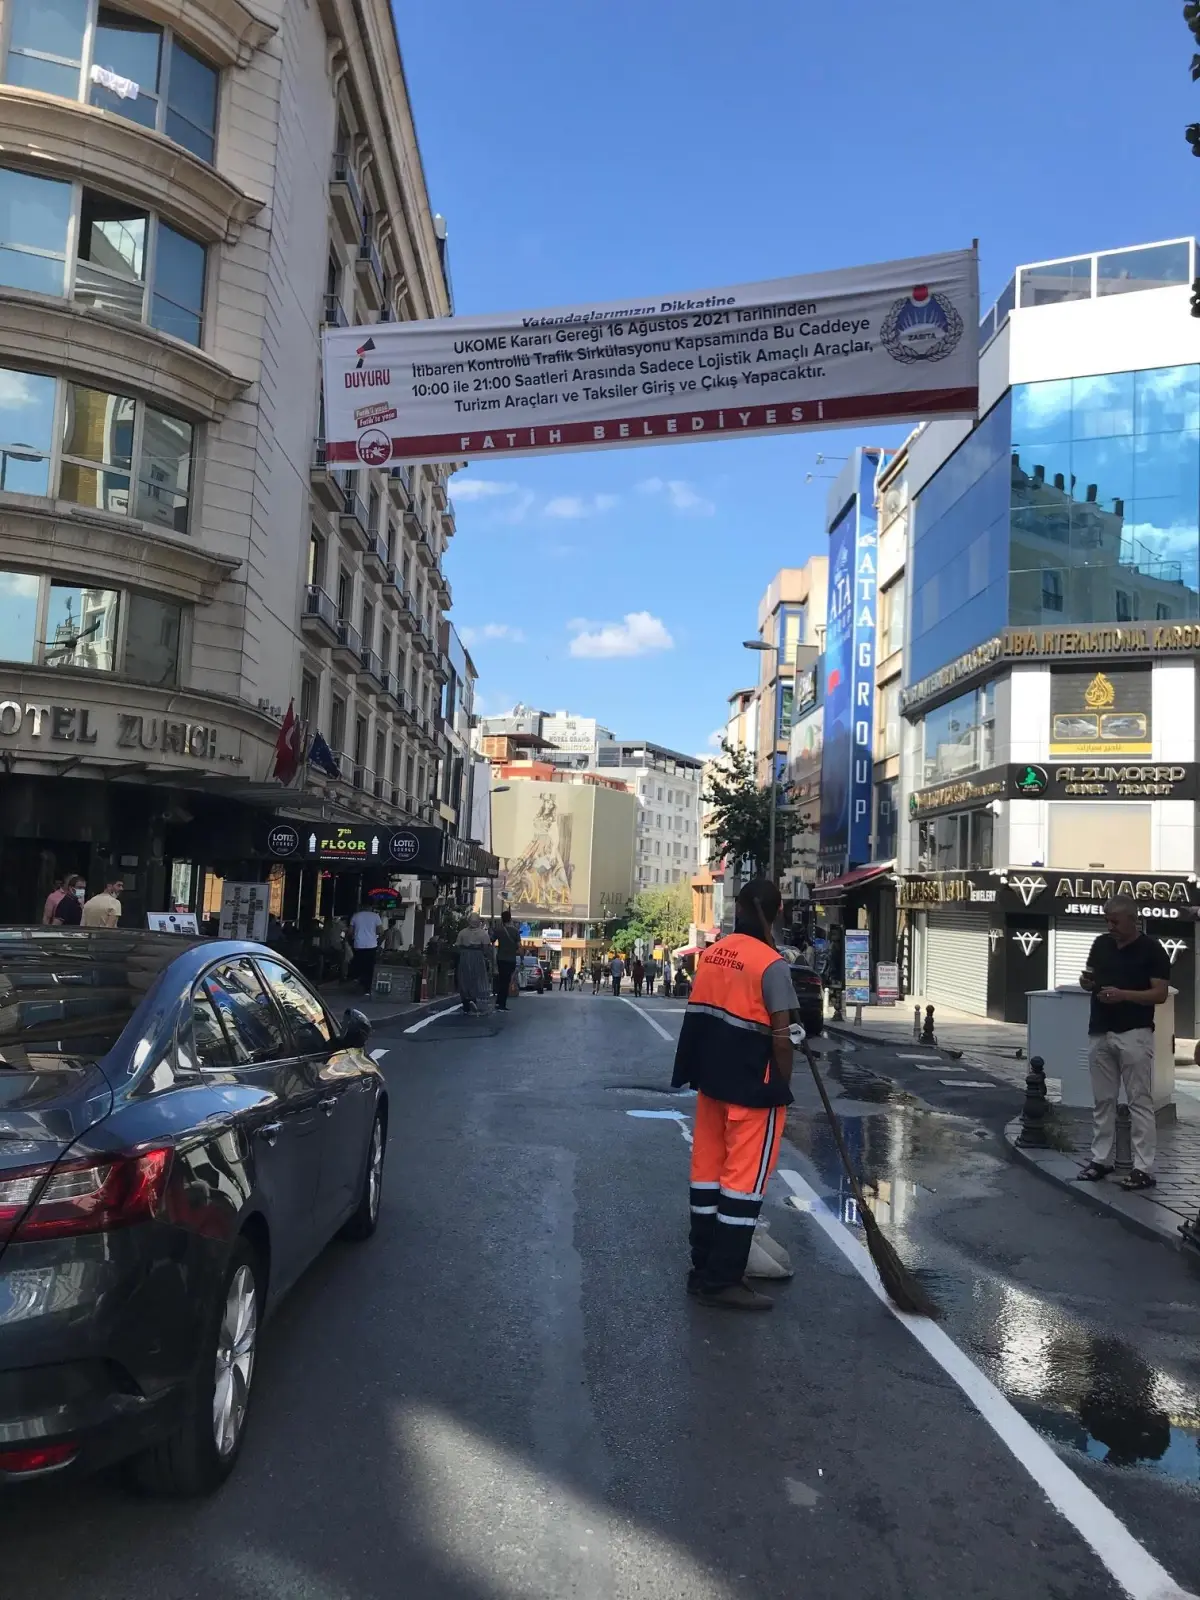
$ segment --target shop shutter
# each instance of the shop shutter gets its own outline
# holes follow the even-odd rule
[[[925,966],[925,999],[979,1016],[987,1016],[988,918],[986,912],[949,909],[928,915]]]
[[[1082,925],[1077,921],[1056,920],[1054,924],[1054,957],[1052,983],[1056,987],[1063,984],[1077,985],[1079,976],[1086,963],[1093,941],[1107,929],[1102,918],[1095,918]]]

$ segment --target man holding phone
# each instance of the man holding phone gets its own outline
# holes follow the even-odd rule
[[[1156,1127],[1152,1087],[1154,1044],[1154,1008],[1167,1000],[1170,963],[1162,944],[1139,931],[1137,903],[1129,896],[1115,896],[1104,907],[1109,932],[1095,939],[1079,983],[1091,994],[1089,1064],[1094,1100],[1092,1158],[1079,1174],[1081,1181],[1102,1181],[1113,1169],[1115,1153],[1115,1123],[1118,1088],[1124,1084],[1131,1120],[1133,1169],[1121,1186],[1130,1191],[1150,1189],[1157,1184],[1152,1172],[1156,1154]]]

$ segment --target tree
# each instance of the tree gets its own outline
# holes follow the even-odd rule
[[[630,956],[639,940],[649,947],[662,943],[669,951],[685,943],[691,923],[691,889],[687,882],[641,890],[631,902],[621,925],[611,937],[612,947],[624,956]]]
[[[744,748],[732,746],[723,739],[721,746],[721,758],[710,771],[708,787],[702,798],[712,806],[712,832],[720,855],[735,867],[748,857],[755,875],[766,872],[770,857],[771,794],[769,787],[759,787],[754,767],[754,759]]]

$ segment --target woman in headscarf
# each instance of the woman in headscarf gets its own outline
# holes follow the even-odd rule
[[[457,981],[463,1012],[482,1011],[490,1008],[493,984],[493,956],[491,939],[478,914],[471,913],[457,937],[456,945],[458,961]]]

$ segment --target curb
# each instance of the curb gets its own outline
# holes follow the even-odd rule
[[[1018,1145],[1016,1141],[1021,1129],[1021,1117],[1016,1117],[1005,1127],[1003,1137],[1011,1159],[1036,1173],[1046,1181],[1067,1192],[1072,1199],[1097,1213],[1109,1216],[1132,1233],[1190,1255],[1174,1223],[1161,1222],[1130,1208],[1156,1204],[1131,1196],[1116,1195],[1112,1201],[1105,1197],[1102,1187],[1097,1185],[1083,1186],[1073,1180],[1080,1167],[1075,1157],[1053,1149],[1029,1149]]]
[[[919,1040],[903,1040],[889,1039],[856,1030],[843,1024],[826,1021],[824,1025],[824,1031],[842,1037],[878,1048],[902,1049],[909,1044],[929,1050],[934,1050],[943,1057],[952,1060],[965,1060],[965,1052],[960,1051],[956,1057],[946,1046],[924,1044]],[[977,1070],[985,1071],[989,1070],[984,1066],[980,1066]]]

